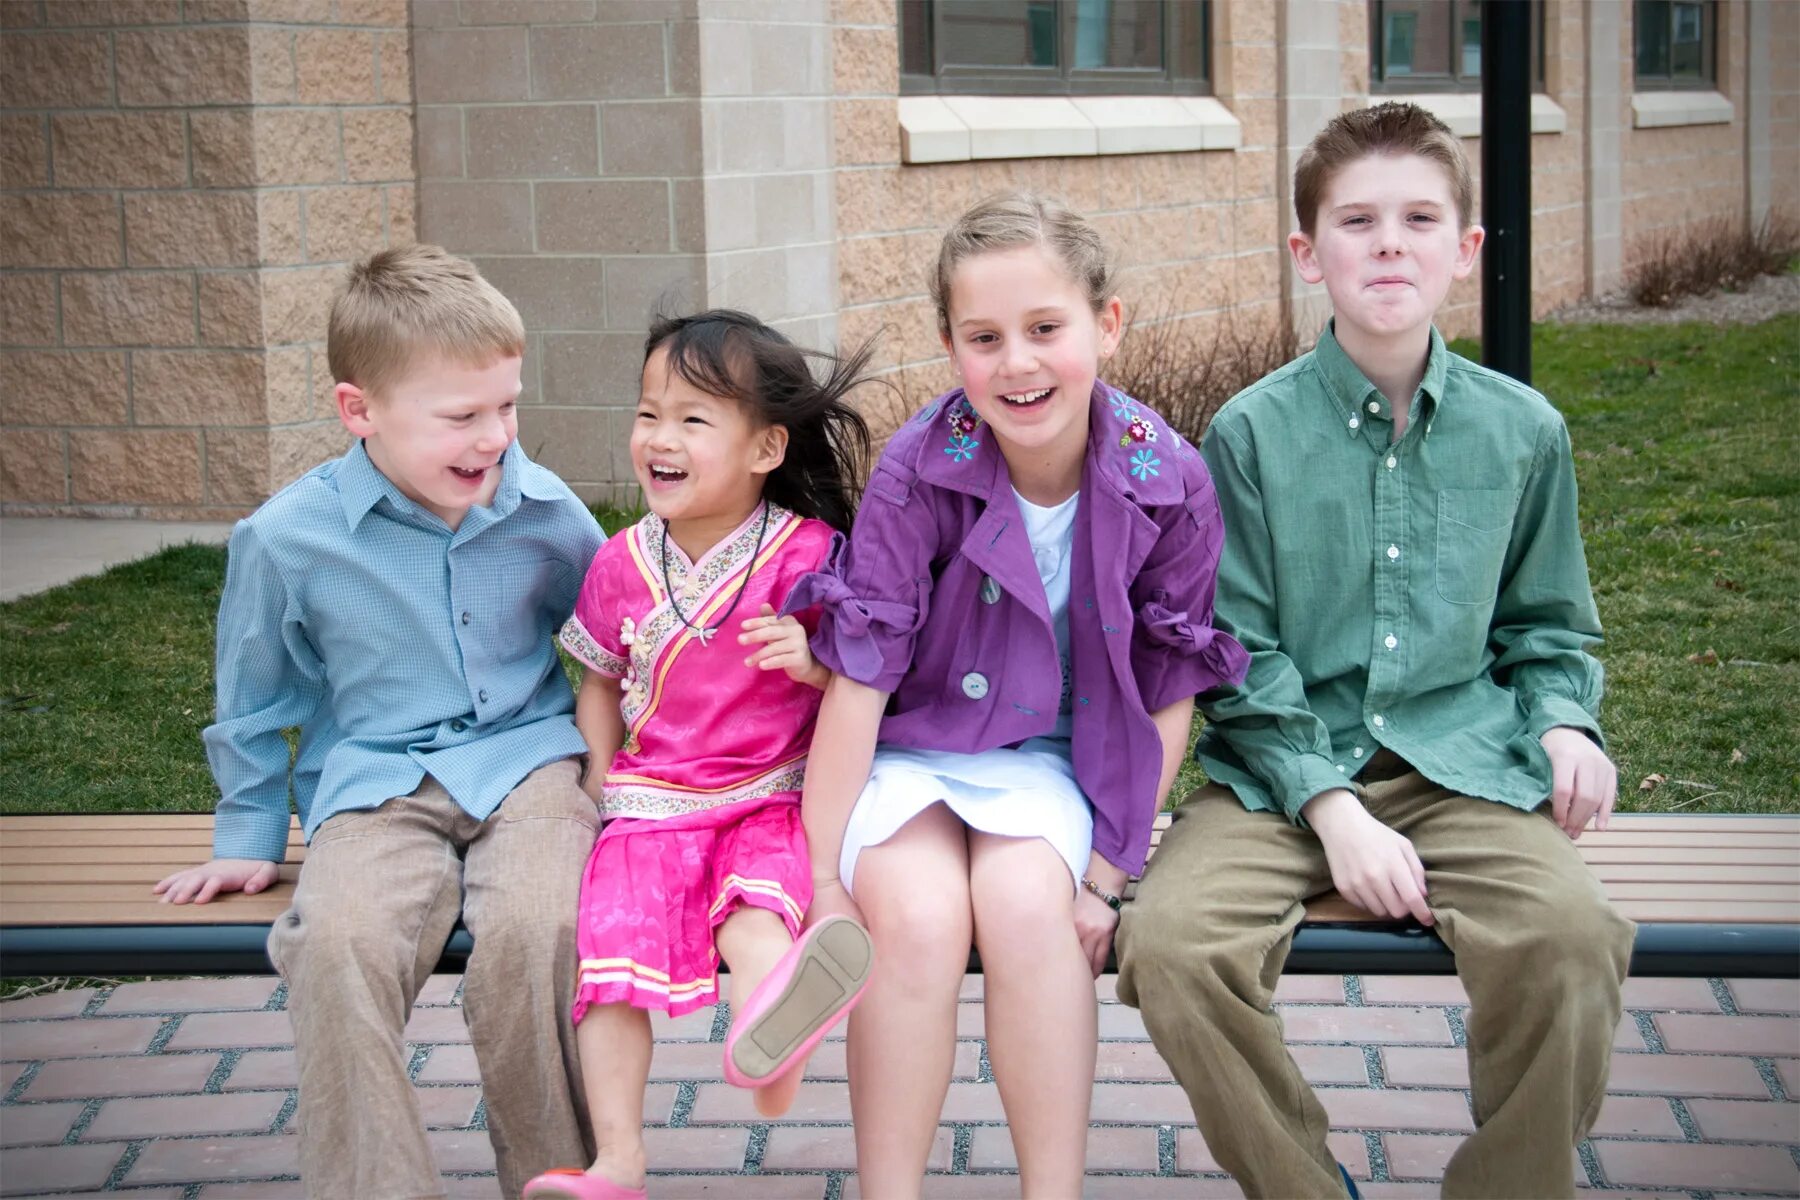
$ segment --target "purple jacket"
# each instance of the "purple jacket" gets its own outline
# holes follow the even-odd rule
[[[878,737],[885,744],[973,753],[1014,744],[1051,731],[1062,696],[1058,657],[1044,593],[1003,456],[958,389],[940,397],[894,435],[873,471],[849,541],[837,546],[826,570],[801,579],[786,605],[790,612],[817,602],[824,611],[811,648],[829,669],[892,695]],[[1072,758],[1076,779],[1095,809],[1094,848],[1116,866],[1137,874],[1148,856],[1163,751],[1149,712],[1211,688],[1243,681],[1249,659],[1239,643],[1212,628],[1214,588],[1223,535],[1212,481],[1198,453],[1153,412],[1105,384],[1096,384],[1075,530],[1069,615],[1074,705]]]

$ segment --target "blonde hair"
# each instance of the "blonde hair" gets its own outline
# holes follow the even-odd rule
[[[1060,262],[1072,281],[1082,288],[1093,310],[1098,314],[1115,292],[1116,274],[1112,259],[1098,231],[1083,217],[1058,202],[1029,193],[1007,192],[988,196],[963,213],[944,235],[930,282],[930,293],[935,305],[940,332],[948,336],[951,278],[958,264],[983,253],[1039,244]]]
[[[1446,124],[1425,109],[1411,103],[1389,102],[1346,112],[1334,118],[1314,137],[1297,163],[1294,182],[1295,210],[1301,231],[1311,237],[1324,194],[1334,174],[1346,164],[1371,155],[1417,155],[1438,163],[1447,175],[1461,226],[1466,229],[1473,221],[1473,177],[1460,141]]]
[[[421,352],[432,352],[468,366],[483,367],[499,359],[524,354],[524,326],[516,309],[471,263],[434,245],[418,244],[378,251],[350,267],[334,298],[329,319],[327,353],[333,378],[375,394],[391,386],[406,372]]]

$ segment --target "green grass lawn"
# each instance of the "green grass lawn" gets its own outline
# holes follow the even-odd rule
[[[1622,808],[1694,811],[1800,811],[1800,467],[1800,316],[1749,327],[1539,327],[1534,342],[1536,384],[1566,413],[1575,443],[1590,567],[1609,639],[1601,652],[1610,676],[1605,722],[1621,774]],[[221,549],[184,546],[41,595],[0,606],[0,811],[210,810],[214,796],[198,736],[211,715],[212,628],[223,572]],[[1647,792],[1638,783],[1654,774],[1665,780]],[[1199,780],[1191,766],[1182,788]]]

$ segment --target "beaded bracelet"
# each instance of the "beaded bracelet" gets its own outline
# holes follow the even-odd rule
[[[1097,897],[1116,912],[1121,910],[1123,901],[1121,897],[1102,890],[1091,878],[1083,877],[1080,882],[1083,888]]]

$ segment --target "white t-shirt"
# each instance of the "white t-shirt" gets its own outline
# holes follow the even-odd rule
[[[1080,497],[1078,491],[1059,504],[1048,507],[1035,505],[1014,490],[1032,548],[1039,577],[1043,585],[1051,617],[1062,677],[1062,685],[1058,719],[1049,737],[1072,738],[1072,681],[1068,610],[1071,588],[1071,568],[1075,521]]]

